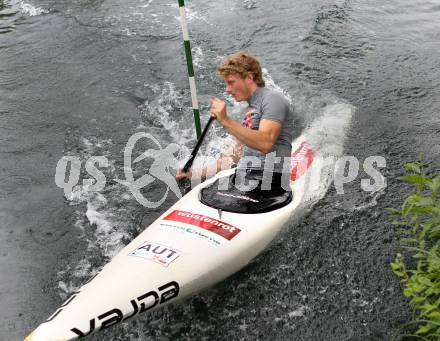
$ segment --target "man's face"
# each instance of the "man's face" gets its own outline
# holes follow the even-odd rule
[[[249,74],[244,78],[237,74],[232,74],[225,77],[226,92],[234,97],[234,99],[238,102],[246,100],[252,93],[253,76]]]

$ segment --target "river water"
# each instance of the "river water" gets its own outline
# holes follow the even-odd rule
[[[331,144],[319,146],[329,154],[355,156],[362,163],[368,156],[382,156],[387,164],[381,171],[388,186],[374,193],[362,190],[361,179],[366,177],[362,169],[354,181],[344,185],[342,194],[333,185],[317,194],[316,203],[288,226],[282,238],[244,270],[200,295],[147,316],[141,316],[88,338],[94,340],[238,339],[243,340],[387,340],[401,332],[400,327],[412,317],[399,282],[388,266],[398,250],[398,238],[383,208],[397,206],[409,189],[396,178],[403,174],[402,164],[417,158],[424,151],[431,172],[440,169],[440,70],[440,3],[433,1],[289,1],[229,0],[213,2],[188,1],[187,9],[203,123],[207,120],[209,98],[216,96],[228,99],[234,118],[240,116],[240,107],[225,95],[222,82],[216,78],[215,68],[227,54],[244,49],[260,57],[269,85],[283,91],[294,106],[298,119],[297,132],[308,131],[317,142],[321,136],[331,136]],[[80,185],[67,197],[55,183],[56,163],[64,156],[78,157],[82,163],[80,182],[88,177],[83,167],[90,156],[106,156],[109,165],[101,168],[107,179],[124,178],[124,145],[135,132],[148,132],[164,147],[174,142],[182,147],[178,157],[182,163],[194,143],[190,95],[183,52],[177,1],[138,0],[62,1],[38,1],[0,0],[0,340],[20,340],[53,312],[59,304],[168,207],[179,199],[171,191],[159,208],[146,208],[138,204],[125,186],[110,180],[99,192]],[[202,150],[203,155],[215,157],[231,140],[218,125],[208,135],[209,142]],[[166,189],[159,183],[147,188],[151,199],[159,200]]]

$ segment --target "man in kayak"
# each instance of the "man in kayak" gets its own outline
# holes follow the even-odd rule
[[[221,156],[214,167],[217,172],[229,164],[237,165],[236,182],[254,182],[252,186],[258,190],[281,192],[290,190],[289,182],[291,147],[293,131],[293,113],[287,100],[281,93],[266,88],[259,61],[251,54],[244,52],[239,52],[229,56],[218,68],[219,76],[225,81],[226,91],[238,102],[245,100],[248,104],[242,124],[228,115],[226,103],[216,97],[211,100],[211,115],[236,139],[237,143],[231,154]],[[205,168],[185,173],[180,169],[176,175],[177,179],[191,178],[191,176],[198,176],[205,177],[208,173],[210,166]]]

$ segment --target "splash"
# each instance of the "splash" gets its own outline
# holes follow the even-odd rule
[[[81,181],[75,186],[70,194],[66,198],[69,204],[77,207],[75,211],[76,220],[75,225],[82,233],[79,239],[87,243],[87,249],[82,253],[82,257],[74,264],[67,265],[67,269],[57,272],[59,294],[64,298],[67,295],[78,289],[85,280],[98,271],[98,267],[94,266],[96,258],[110,259],[114,256],[125,246],[125,242],[131,238],[130,229],[133,218],[133,213],[127,207],[132,199],[124,186],[108,181],[104,189],[100,191],[94,190],[91,183]],[[115,161],[110,156],[110,147],[114,142],[110,139],[100,139],[96,137],[81,138],[81,148],[75,148],[77,156],[83,161],[93,156],[104,154],[109,161],[109,165],[105,170],[107,180],[114,178],[116,173]]]
[[[23,1],[20,1],[19,4],[20,11],[24,14],[31,16],[38,16],[43,14],[47,14],[50,12],[49,11],[41,7],[36,7],[30,4]]]

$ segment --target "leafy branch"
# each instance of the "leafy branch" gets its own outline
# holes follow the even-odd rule
[[[411,324],[417,324],[417,330],[411,336],[423,340],[433,341],[440,340],[440,202],[438,196],[440,189],[440,174],[432,176],[426,175],[423,154],[418,161],[405,164],[404,168],[409,174],[400,178],[402,181],[414,185],[414,192],[406,198],[400,208],[389,208],[388,210],[394,218],[393,224],[401,227],[398,232],[404,236],[401,240],[402,248],[407,252],[398,253],[391,265],[393,273],[400,278],[404,285],[404,295],[410,299],[410,303],[413,308],[413,320]],[[406,334],[401,336],[410,336]]]

